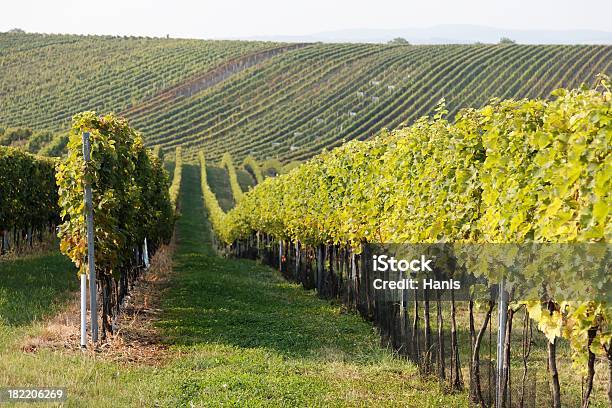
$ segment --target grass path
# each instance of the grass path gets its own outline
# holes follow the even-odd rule
[[[52,283],[66,278],[68,266],[59,258],[58,265],[48,267],[45,274],[52,276],[53,282],[44,282],[51,290],[43,301],[49,306],[34,306],[28,317],[18,310],[33,307],[27,296],[10,297],[7,287],[23,278],[24,287],[36,287],[38,270],[24,264],[7,271],[6,267],[0,270],[0,340],[0,385],[67,386],[69,398],[66,406],[275,406],[371,406],[454,407],[467,405],[465,395],[451,396],[440,394],[437,384],[420,381],[412,365],[396,359],[378,346],[379,340],[371,325],[352,314],[343,313],[340,307],[319,299],[315,295],[283,280],[277,272],[251,261],[221,259],[211,249],[201,195],[198,167],[186,165],[183,171],[182,216],[177,225],[178,245],[175,254],[175,277],[162,302],[164,312],[158,326],[170,345],[171,358],[165,365],[158,367],[111,362],[102,358],[60,351],[41,350],[34,354],[23,353],[17,346],[24,335],[42,329],[31,316],[54,312],[54,304],[63,300],[61,292],[75,285]]]
[[[172,403],[204,405],[210,404],[292,406],[369,406],[373,405],[430,406],[456,406],[464,403],[462,397],[443,396],[437,392],[437,385],[420,383],[413,366],[392,358],[388,351],[378,348],[379,338],[370,325],[354,315],[343,313],[340,307],[318,299],[314,294],[286,281],[275,271],[247,260],[229,260],[216,257],[210,245],[199,184],[198,167],[186,166],[184,170],[182,217],[177,226],[179,243],[175,257],[176,279],[164,302],[165,316],[160,324],[177,350],[185,356],[174,363],[182,377],[166,393]]]

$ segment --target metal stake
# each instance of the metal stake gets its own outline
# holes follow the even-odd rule
[[[495,406],[498,408],[502,408],[502,400],[503,390],[505,385],[503,369],[505,357],[504,348],[506,326],[507,316],[508,300],[504,286],[504,280],[502,279],[499,284],[499,297],[498,324],[497,347],[497,373],[496,396],[496,402]]]
[[[82,348],[86,348],[87,344],[87,326],[86,322],[87,308],[87,275],[84,273],[80,275],[81,282],[80,280],[81,287],[80,285],[81,293],[81,302],[80,306],[81,312],[81,335],[80,344]]]
[[[91,327],[92,343],[97,345],[98,339],[97,301],[96,297],[97,292],[95,266],[94,249],[94,236],[93,215],[92,192],[91,185],[86,179],[85,188],[85,206],[87,226],[87,251],[89,275],[90,303]],[[90,152],[91,148],[89,136],[89,132],[83,132],[83,155],[85,163],[89,163],[90,159]]]

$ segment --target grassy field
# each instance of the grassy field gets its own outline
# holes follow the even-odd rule
[[[42,317],[51,315],[62,307],[78,281],[69,262],[59,255],[53,254],[0,265],[0,385],[21,386],[66,386],[69,396],[66,406],[417,406],[425,407],[468,406],[465,395],[442,395],[437,384],[422,381],[411,364],[393,358],[390,352],[379,347],[379,339],[371,325],[293,284],[288,283],[275,271],[250,261],[220,259],[211,250],[200,192],[197,167],[186,166],[183,174],[182,217],[177,224],[178,244],[175,255],[173,280],[162,301],[163,314],[157,326],[169,346],[167,358],[160,366],[110,361],[102,356],[60,350],[40,349],[34,354],[21,351],[22,340],[43,330]]]

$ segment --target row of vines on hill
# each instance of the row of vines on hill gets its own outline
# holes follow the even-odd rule
[[[178,212],[178,200],[180,189],[181,182],[182,178],[182,166],[183,168],[182,159],[182,149],[180,146],[175,149],[175,164],[173,177],[171,186],[170,187],[170,198],[174,209]]]
[[[559,87],[573,87],[590,80],[600,71],[610,74],[612,46],[526,45],[474,45],[394,46],[363,44],[314,44],[302,49],[289,52],[242,74],[232,75],[213,92],[202,92],[180,100],[167,99],[153,109],[144,109],[129,117],[147,134],[151,143],[161,143],[166,149],[182,144],[186,159],[195,159],[198,151],[204,147],[207,158],[216,161],[228,150],[237,163],[250,154],[260,161],[270,158],[280,158],[284,161],[308,159],[326,147],[335,147],[348,140],[368,138],[384,125],[392,128],[431,112],[440,98],[446,97],[453,112],[460,107],[482,106],[493,96],[507,98],[542,97]]]
[[[242,167],[251,175],[257,184],[263,182],[264,176],[261,168],[259,164],[254,157],[249,155],[243,161]]]
[[[214,231],[219,231],[224,228],[225,214],[223,210],[220,206],[216,198],[215,194],[211,189],[207,181],[206,162],[204,154],[200,151],[199,157],[201,172],[201,187],[205,206],[208,213],[210,223]]]
[[[0,146],[0,217],[1,253],[5,252],[10,248],[11,236],[14,247],[27,242],[31,247],[35,234],[41,241],[45,233],[52,232],[59,221],[59,213],[57,189],[55,185],[54,175],[56,162],[52,159],[35,156],[14,148]]]
[[[202,177],[204,196],[216,237],[236,255],[250,256],[263,250],[282,271],[293,267],[293,277],[329,295],[340,295],[338,271],[347,271],[346,291],[362,314],[376,321],[402,351],[416,345],[418,362],[431,374],[432,335],[429,302],[425,292],[424,311],[414,302],[415,325],[420,324],[419,313],[424,317],[424,345],[395,337],[395,322],[388,323],[382,305],[369,288],[371,271],[357,261],[367,244],[399,243],[422,244],[443,243],[448,255],[465,244],[576,243],[609,243],[612,236],[610,217],[612,169],[610,146],[612,139],[612,96],[607,78],[602,78],[596,89],[555,90],[553,100],[495,100],[483,108],[462,110],[449,122],[444,104],[439,106],[435,116],[418,119],[412,126],[382,134],[366,142],[353,141],[319,156],[279,177],[266,179],[243,197],[227,215],[214,206],[215,198]],[[611,308],[578,269],[558,268],[560,254],[547,255],[539,261],[551,265],[538,275],[529,268],[521,269],[520,259],[511,259],[519,271],[512,284],[505,331],[504,354],[510,356],[513,318],[521,308],[525,313],[523,357],[526,362],[531,341],[526,329],[533,320],[547,339],[547,362],[552,406],[561,407],[561,386],[556,361],[556,346],[561,338],[569,342],[575,371],[584,376],[580,405],[587,407],[592,393],[597,359],[607,366],[612,385]],[[495,305],[489,291],[472,294],[469,301],[470,332],[470,397],[476,404],[487,405],[482,391],[480,348]],[[456,333],[455,301],[451,302],[450,384],[453,389],[463,388]],[[443,318],[437,298],[438,349],[436,362],[440,379],[446,379],[445,359],[448,354],[442,339]],[[498,380],[503,384],[503,405],[508,404],[509,366],[508,359]],[[476,267],[471,273],[486,273],[490,285],[499,283],[501,271],[479,272]],[[520,288],[534,296],[528,299],[512,298],[512,293]],[[484,311],[484,320],[479,328],[475,323],[476,308]],[[598,287],[608,288],[610,275]],[[523,392],[528,367],[525,362],[523,381]],[[607,395],[612,404],[612,386]],[[533,287],[521,288],[528,281]]]
[[[23,128],[12,128],[4,129],[0,126],[0,145],[7,146],[19,147],[31,153],[40,154],[49,153],[53,140],[58,137],[48,130],[35,132],[31,129],[22,127]]]
[[[102,300],[102,337],[115,330],[115,318],[130,287],[143,269],[145,246],[149,255],[154,254],[161,244],[168,243],[172,236],[175,214],[169,191],[170,183],[162,162],[144,147],[142,137],[127,125],[125,120],[111,115],[99,116],[92,112],[85,112],[74,116],[68,144],[68,156],[58,165],[56,177],[59,188],[59,203],[63,222],[60,227],[60,250],[71,259],[78,268],[79,274],[88,273],[86,259],[87,249],[86,228],[83,199],[85,182],[91,183],[93,195],[93,205],[96,277]],[[84,132],[90,132],[91,148],[91,161],[86,163],[83,158],[83,143],[82,136]]]
[[[231,154],[226,153],[222,156],[221,163],[222,167],[226,168],[229,178],[230,186],[233,197],[237,204],[242,198],[243,194],[242,188],[239,183],[237,174],[232,159]]]
[[[0,89],[3,95],[0,113],[3,123],[9,125],[27,124],[36,129],[56,130],[68,125],[70,116],[79,110],[85,99],[90,106],[101,111],[109,110],[120,111],[150,100],[160,92],[187,81],[232,59],[270,48],[276,45],[268,42],[234,41],[213,41],[126,37],[31,34],[14,34],[0,33],[0,64],[3,68],[0,74]],[[96,81],[96,86],[91,86],[91,81]]]

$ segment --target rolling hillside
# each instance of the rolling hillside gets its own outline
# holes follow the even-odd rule
[[[102,111],[121,111],[146,100],[163,91],[239,56],[249,55],[256,51],[276,48],[276,44],[259,42],[183,40],[130,37],[24,34],[2,33],[0,37],[0,95],[2,102],[0,109],[0,124],[12,126],[29,126],[35,129],[56,129],[64,125],[74,113],[87,108]]]
[[[227,150],[238,164],[249,154],[261,161],[276,158],[284,163],[307,158],[327,147],[339,145],[345,140],[368,138],[384,127],[393,128],[432,112],[443,97],[451,114],[466,106],[479,107],[493,97],[546,97],[557,87],[577,87],[583,82],[592,83],[598,73],[612,73],[612,46],[510,45],[461,45],[399,46],[364,44],[284,44],[253,42],[0,34],[0,126],[27,126],[37,130],[57,130],[67,125],[70,114],[89,109],[120,112],[130,119],[130,123],[144,134],[148,145],[160,144],[167,151],[182,144],[186,160],[193,160],[199,150],[204,150],[208,159],[218,161]]]

